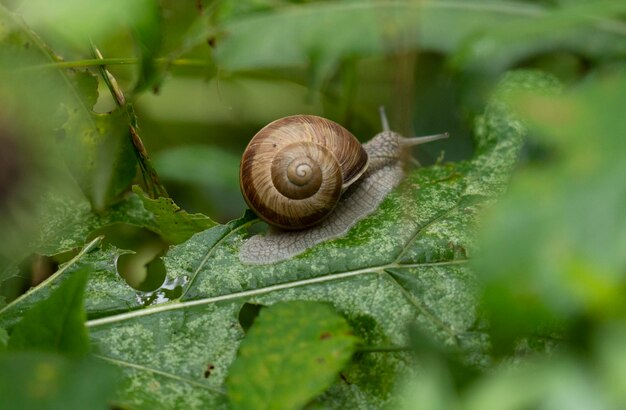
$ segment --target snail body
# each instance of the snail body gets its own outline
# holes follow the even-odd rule
[[[241,189],[245,200],[253,211],[271,226],[266,234],[252,236],[242,244],[239,256],[242,262],[252,264],[271,263],[294,256],[321,242],[342,236],[359,221],[376,210],[387,194],[401,182],[404,176],[403,158],[407,147],[447,136],[441,135],[417,138],[406,138],[388,129],[386,118],[383,113],[383,131],[362,146],[355,137],[338,124],[320,117],[302,115],[282,118],[269,124],[253,137],[242,158],[240,180]]]

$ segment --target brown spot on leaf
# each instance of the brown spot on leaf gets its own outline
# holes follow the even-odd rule
[[[209,363],[207,366],[206,370],[204,372],[204,377],[207,378],[211,375],[212,371],[216,368],[215,367],[213,364]]]
[[[329,332],[325,332],[320,335],[320,340],[324,340],[328,339],[332,337],[332,334]]]

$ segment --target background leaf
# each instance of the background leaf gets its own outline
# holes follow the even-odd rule
[[[48,141],[38,141],[39,134],[31,135],[33,144],[43,144],[63,160],[96,211],[103,211],[105,207],[115,201],[130,184],[136,173],[133,147],[128,137],[128,118],[125,112],[115,111],[108,114],[97,114],[91,110],[97,98],[97,82],[90,73],[60,70],[50,67],[38,67],[35,81],[31,79],[34,64],[44,65],[54,63],[57,58],[45,45],[38,36],[28,29],[22,22],[3,7],[0,7],[0,19],[5,29],[0,36],[0,43],[5,45],[2,61],[12,60],[11,68],[2,67],[3,75],[7,75],[7,93],[17,99],[18,106],[29,112],[39,113],[48,127]],[[19,70],[22,65],[28,65],[30,70]],[[56,135],[52,138],[50,128],[55,129]]]
[[[116,374],[114,370],[100,362],[90,359],[75,361],[53,354],[18,352],[10,355],[4,354],[0,355],[0,394],[3,398],[3,406],[12,409],[34,410],[43,408],[56,410],[85,409],[86,402],[90,408],[104,410],[110,408],[109,399],[116,386],[115,379]]]
[[[545,38],[542,34],[558,21],[572,27],[572,31],[560,30],[557,38],[549,45],[553,48],[563,46],[574,48],[585,54],[597,55],[598,48],[589,44],[598,44],[603,53],[609,50],[623,55],[624,49],[615,41],[623,37],[623,30],[614,31],[596,19],[618,16],[621,9],[615,2],[598,3],[554,14],[542,7],[520,2],[501,1],[433,2],[398,2],[381,4],[376,2],[358,1],[342,3],[311,3],[304,7],[290,8],[232,18],[225,23],[222,29],[225,33],[217,48],[216,58],[223,68],[233,71],[267,67],[311,65],[318,78],[326,78],[345,56],[359,56],[382,55],[419,46],[422,50],[454,51],[471,35],[494,32],[494,36],[486,35],[482,43],[476,42],[473,51],[485,54],[485,47],[493,50],[499,42],[507,53],[506,64],[495,64],[501,71],[529,53],[537,51],[537,43],[529,44],[528,36],[515,38],[525,40],[525,53],[518,50],[515,55],[507,49],[514,40],[499,37],[504,29],[513,34],[512,24],[532,32],[538,42]],[[576,18],[584,18],[590,29],[585,31],[578,26]],[[263,48],[252,40],[260,36],[264,37]],[[326,41],[327,32],[333,32],[333,42]],[[597,18],[589,18],[589,12],[597,14]],[[494,50],[489,57],[498,54]],[[584,37],[587,41],[577,41]]]
[[[530,25],[527,20],[502,23],[481,30],[456,53],[455,63],[471,68],[498,72],[505,69],[515,63],[535,54],[547,53],[557,49],[575,50],[579,53],[593,59],[623,58],[626,54],[626,47],[621,39],[626,33],[626,26],[619,18],[626,10],[624,2],[602,1],[582,2],[565,7],[537,13]]]
[[[135,91],[139,92],[159,84],[159,74],[156,68],[155,61],[162,44],[162,31],[161,10],[156,0],[138,0],[131,2],[114,0],[104,3],[93,0],[64,0],[53,5],[48,1],[34,0],[21,3],[17,10],[27,23],[37,31],[44,34],[46,39],[67,53],[75,53],[79,50],[85,53],[89,50],[89,45],[91,41],[97,45],[119,35],[120,32],[126,32],[127,36],[134,42],[135,50],[128,50],[139,56],[140,63],[137,65]]]

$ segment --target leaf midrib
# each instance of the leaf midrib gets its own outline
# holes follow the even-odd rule
[[[153,307],[97,319],[90,320],[85,323],[89,327],[95,327],[103,325],[164,312],[229,300],[252,296],[257,296],[275,291],[288,289],[303,286],[327,282],[370,273],[384,273],[385,269],[414,268],[452,265],[468,263],[469,259],[457,259],[457,260],[428,263],[408,264],[392,263],[349,271],[332,274],[318,277],[283,283],[260,288],[189,301],[175,301],[158,305]]]

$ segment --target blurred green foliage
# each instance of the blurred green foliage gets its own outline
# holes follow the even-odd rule
[[[96,360],[88,355],[90,348],[88,335],[84,324],[86,315],[83,304],[84,292],[90,269],[83,268],[67,279],[46,299],[40,302],[27,312],[13,328],[6,351],[0,347],[0,393],[3,398],[3,407],[10,409],[79,409],[84,408],[87,403],[90,408],[107,408],[107,402],[115,388],[115,371],[106,364]]]
[[[238,157],[258,128],[283,115],[311,113],[337,120],[365,141],[380,130],[376,107],[385,105],[393,128],[407,135],[448,131],[453,138],[426,146],[415,155],[423,165],[471,158],[475,148],[470,137],[472,125],[505,70],[528,67],[548,72],[563,83],[562,93],[515,93],[506,97],[530,132],[507,194],[484,215],[478,252],[470,254],[482,294],[481,312],[491,345],[490,363],[478,368],[459,358],[459,353],[416,332],[411,346],[418,364],[391,402],[401,408],[626,408],[626,315],[623,295],[626,290],[626,132],[623,115],[626,104],[626,2],[614,0],[462,1],[357,1],[203,0],[194,1],[3,0],[0,9],[0,228],[5,238],[0,246],[0,298],[9,302],[37,283],[38,270],[54,271],[68,261],[86,241],[104,233],[112,244],[138,252],[129,269],[140,273],[126,281],[137,288],[168,245],[184,242],[197,232],[242,215],[245,206],[238,193]],[[57,394],[98,405],[106,401],[110,385],[103,381],[102,390],[83,389],[81,382],[95,376],[99,364],[28,353],[0,356],[1,367],[0,390],[5,398],[15,385],[40,387],[58,381]],[[28,342],[20,326],[35,328],[48,320],[37,316],[43,309],[61,315],[44,300],[23,317],[28,323],[0,333],[0,349]],[[160,181],[178,204],[193,214],[187,214],[168,198],[149,198]],[[18,408],[70,403],[51,401],[13,403]],[[107,69],[98,66],[96,48],[102,54]],[[155,235],[159,239],[148,247],[142,245]],[[145,191],[129,188],[133,183],[143,184]]]

